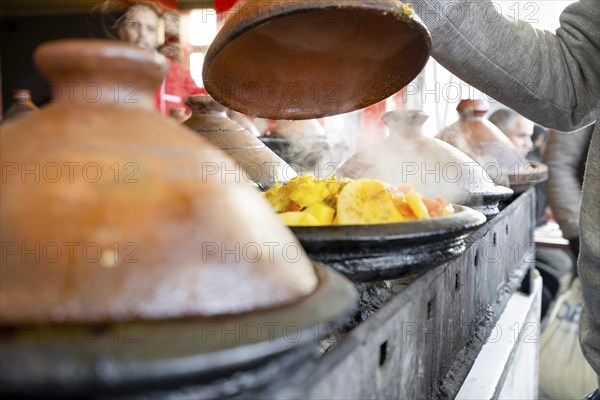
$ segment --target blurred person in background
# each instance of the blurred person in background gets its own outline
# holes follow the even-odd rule
[[[147,50],[156,50],[159,45],[159,23],[161,16],[161,12],[159,8],[149,3],[140,3],[138,4],[132,4],[127,8],[122,16],[117,21],[114,26],[119,39],[130,43],[140,48]]]
[[[531,139],[533,143],[533,150],[527,155],[527,159],[538,162],[543,162],[543,158],[545,153],[548,140],[549,132],[546,128],[536,124],[534,127],[534,130]]]
[[[502,108],[490,115],[489,120],[503,132],[511,141],[518,150],[522,157],[526,157],[527,155],[533,148],[532,136],[534,131],[534,123],[512,110],[507,108]]]
[[[566,274],[572,274],[574,266],[572,257],[561,249],[540,247],[536,246],[536,266],[543,278],[543,285],[541,319],[543,320],[552,302],[560,292],[560,286],[561,278]],[[511,141],[519,151],[521,155],[529,160],[542,162],[538,154],[539,150],[535,148],[533,137],[535,129],[535,124],[511,109],[503,108],[490,115],[489,120],[501,130]],[[545,225],[552,216],[542,182],[535,187],[536,193],[536,228]],[[538,137],[546,129],[538,127]]]
[[[169,71],[162,84],[155,94],[156,109],[163,115],[168,116],[179,109],[184,108],[189,111],[185,103],[188,95],[206,93],[204,89],[197,86],[192,78],[188,67],[183,61],[183,55],[178,43],[178,38],[169,37],[166,42],[162,44],[162,17],[165,12],[172,12],[173,1],[149,0],[141,0],[139,1],[122,1],[129,5],[113,25],[113,29],[119,39],[130,43],[142,49],[153,51],[160,51],[166,58],[169,64]]]
[[[548,129],[536,124],[535,123],[531,139],[533,146],[532,150],[525,156],[527,160],[539,163],[543,163],[543,157],[546,149],[548,134]],[[543,183],[536,185],[536,194],[537,198],[536,202],[536,215],[537,221],[536,226],[541,226],[554,219],[551,206],[548,202],[547,195]]]
[[[516,112],[510,109],[502,108],[490,115],[489,120],[497,127],[508,137],[519,152],[521,156],[531,161],[541,162],[542,161],[534,145],[533,138],[535,129],[535,124]],[[548,220],[551,213],[549,210],[545,192],[542,183],[536,186],[536,226],[544,225]],[[538,131],[546,129],[539,126]]]

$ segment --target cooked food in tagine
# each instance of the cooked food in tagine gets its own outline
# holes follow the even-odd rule
[[[339,180],[335,178],[317,179],[311,176],[294,177],[286,185],[277,184],[263,194],[285,224],[289,226],[363,225],[368,224],[394,223],[428,219],[453,214],[454,210],[451,204],[440,195],[435,199],[425,198],[410,185],[394,188],[374,179],[365,179],[353,180],[347,179]]]

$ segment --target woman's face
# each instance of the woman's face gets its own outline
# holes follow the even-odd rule
[[[118,28],[117,33],[120,39],[128,42],[144,49],[156,49],[158,45],[158,26],[159,18],[156,12],[150,7],[141,5],[137,5],[130,9],[124,21]]]

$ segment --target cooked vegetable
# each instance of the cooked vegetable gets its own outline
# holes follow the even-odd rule
[[[396,208],[391,197],[382,183],[375,180],[367,179],[361,179],[347,184],[340,193],[337,204],[337,223],[341,225],[369,224],[401,222],[404,218]]]
[[[294,190],[289,193],[289,198],[301,207],[307,207],[315,203],[323,201],[329,194],[326,182],[320,180],[316,180],[308,175],[300,178],[294,182]]]
[[[319,226],[318,220],[314,216],[307,212],[302,211],[300,212],[288,212],[280,213],[279,216],[285,225],[292,226]]]
[[[307,212],[317,219],[318,225],[322,226],[327,225],[331,225],[333,222],[336,213],[335,209],[323,203],[314,203],[306,208],[306,212]]]
[[[430,217],[429,212],[426,205],[423,203],[421,194],[413,191],[406,194],[406,201],[418,219],[429,219]]]
[[[387,187],[382,183],[374,179],[340,180],[334,178],[319,180],[307,175],[294,178],[283,186],[278,184],[263,194],[287,226],[313,226],[391,223],[438,217],[454,213],[453,206],[440,195],[435,200],[425,198],[410,185],[403,185],[398,188]]]

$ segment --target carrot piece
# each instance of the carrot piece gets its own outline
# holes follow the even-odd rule
[[[450,204],[450,202],[442,196],[440,195],[441,196],[437,196],[435,200],[440,203],[442,208]]]
[[[426,206],[430,216],[433,217],[441,216],[441,210],[443,207],[441,203],[435,200],[423,197],[422,200],[425,205]]]
[[[407,203],[403,202],[395,203],[395,205],[402,216],[410,219],[411,218],[415,218],[416,220],[416,216],[414,213],[412,209]]]
[[[287,206],[284,211],[287,212],[297,212],[302,210],[302,207],[293,201],[290,201],[290,202]]]
[[[403,184],[398,187],[398,190],[404,193],[405,194],[407,194],[414,191],[414,186],[411,184]]]

